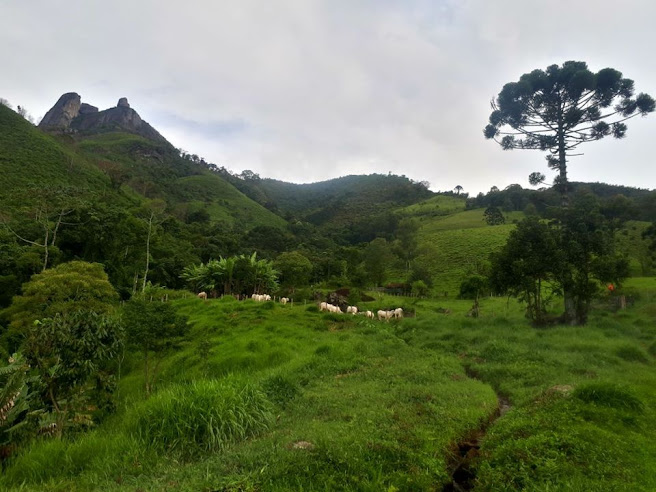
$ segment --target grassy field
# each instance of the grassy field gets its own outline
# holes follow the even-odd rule
[[[204,174],[180,178],[176,181],[175,185],[179,194],[195,199],[198,206],[205,205],[210,215],[211,220],[237,226],[246,224],[250,226],[265,225],[283,228],[286,226],[286,221],[247,197],[230,184],[220,177],[209,174]]]
[[[194,298],[174,302],[190,318],[191,332],[182,349],[166,359],[156,394],[144,402],[139,361],[133,356],[120,386],[118,413],[94,431],[67,441],[42,441],[34,444],[10,464],[0,479],[0,489],[25,490],[443,490],[458,459],[458,444],[480,435],[481,448],[473,462],[475,490],[656,491],[656,375],[654,367],[656,352],[656,278],[632,279],[626,288],[636,301],[628,310],[613,312],[607,299],[600,300],[587,327],[534,329],[523,319],[523,308],[516,301],[497,298],[482,300],[482,317],[474,319],[464,316],[472,302],[455,300],[416,300],[384,297],[360,308],[404,307],[409,317],[388,323],[357,317],[319,313],[313,304],[291,306],[226,299],[203,302]],[[511,408],[495,420],[500,398]]]
[[[421,202],[403,208],[399,210],[400,215],[407,217],[414,217],[422,219],[433,217],[439,217],[460,212],[465,210],[465,199],[459,197],[442,195],[438,195]]]
[[[490,226],[484,221],[482,209],[477,209],[447,214],[442,216],[420,218],[420,228],[417,235],[420,254],[417,260],[431,274],[434,283],[433,292],[438,295],[458,296],[460,283],[466,276],[479,270],[481,266],[489,260],[490,253],[499,250],[505,243],[509,234],[515,226],[512,222],[523,219],[523,213],[519,212],[504,213],[506,220],[505,225]],[[442,199],[456,200],[451,197],[436,197]]]

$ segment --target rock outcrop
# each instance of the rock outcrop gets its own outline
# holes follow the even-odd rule
[[[82,103],[79,110],[79,114],[83,114],[96,113],[100,110],[96,107],[86,103]]]
[[[126,97],[120,98],[116,107],[100,111],[96,107],[86,103],[81,103],[81,97],[76,93],[67,93],[60,97],[58,101],[39,123],[39,127],[47,131],[62,132],[77,132],[85,134],[115,131],[123,131],[136,134],[155,141],[167,142],[165,138],[150,125],[142,119],[135,110],[131,108]]]
[[[39,127],[45,129],[62,130],[70,127],[72,120],[79,115],[81,104],[81,96],[72,92],[62,95],[53,107],[48,111],[39,124]]]

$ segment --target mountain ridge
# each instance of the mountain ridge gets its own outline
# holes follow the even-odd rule
[[[158,131],[140,117],[136,111],[131,108],[126,97],[120,97],[117,106],[100,111],[97,107],[81,102],[81,96],[73,91],[62,95],[55,104],[46,114],[38,125],[40,129],[49,132],[59,132],[68,133],[73,132],[90,133],[121,130],[139,135],[146,138],[171,145]]]

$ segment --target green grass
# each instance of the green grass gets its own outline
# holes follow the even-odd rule
[[[239,227],[244,224],[249,224],[250,226],[265,225],[283,228],[286,224],[285,220],[248,198],[230,184],[221,178],[211,174],[204,174],[179,178],[175,184],[178,194],[206,205],[212,221],[221,222]]]
[[[454,214],[465,210],[465,199],[459,197],[442,195],[439,195],[420,202],[403,208],[398,211],[400,215],[408,217],[424,218],[437,217]]]
[[[451,299],[423,300],[383,297],[359,307],[373,310],[401,305],[411,317],[388,323],[350,316],[327,315],[301,303],[292,307],[229,299],[204,301],[190,298],[174,302],[193,324],[188,342],[165,360],[156,392],[148,401],[142,401],[140,363],[134,354],[128,362],[131,372],[120,382],[120,412],[96,430],[69,441],[44,441],[33,444],[7,468],[0,480],[0,488],[30,490],[435,490],[446,484],[456,442],[467,439],[495,414],[498,394],[508,399],[513,408],[489,426],[476,467],[476,490],[625,490],[648,491],[656,489],[656,402],[653,346],[656,333],[656,280],[632,278],[626,287],[641,293],[633,308],[615,313],[604,309],[601,301],[588,326],[532,329],[523,317],[523,307],[512,299],[482,299],[480,319],[464,317],[472,302]],[[210,352],[199,350],[202,340],[208,343]]]

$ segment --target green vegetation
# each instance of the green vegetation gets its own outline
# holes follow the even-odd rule
[[[68,440],[36,442],[11,462],[0,482],[7,489],[21,486],[26,490],[143,488],[152,491],[173,483],[178,490],[219,489],[274,490],[305,489],[379,490],[394,487],[400,490],[439,488],[448,482],[454,444],[468,438],[496,412],[498,394],[509,400],[513,408],[488,427],[476,466],[477,488],[496,491],[501,483],[509,490],[577,487],[581,490],[651,490],[656,484],[654,430],[650,423],[656,415],[654,360],[644,349],[653,341],[653,313],[646,315],[656,298],[653,278],[628,283],[641,290],[643,298],[631,309],[613,314],[601,306],[587,326],[534,330],[523,319],[522,308],[513,300],[482,298],[479,319],[464,318],[471,301],[416,301],[405,305],[407,314],[417,310],[417,317],[389,323],[319,313],[301,304],[293,307],[223,299],[204,302],[194,298],[175,301],[180,313],[189,317],[192,331],[179,350],[163,361],[160,386],[151,399],[142,402],[137,366],[121,380],[122,410],[95,431]],[[398,304],[402,299],[384,298],[360,307],[373,310]],[[204,356],[197,349],[199,340],[207,340],[211,348]]]
[[[440,490],[448,487],[481,490],[655,490],[656,486],[654,366],[656,354],[656,285],[653,278],[632,278],[622,285],[627,258],[612,255],[614,246],[627,255],[632,274],[648,274],[652,270],[656,192],[599,184],[578,184],[572,203],[587,202],[588,208],[558,209],[560,189],[532,191],[515,184],[470,198],[461,190],[433,195],[424,183],[393,175],[351,176],[300,186],[261,178],[249,170],[237,175],[164,143],[117,131],[46,136],[0,106],[0,122],[10,133],[0,161],[9,165],[10,192],[0,196],[0,307],[0,334],[9,364],[0,368],[0,449],[2,490]],[[561,302],[544,302],[551,288],[557,295],[566,286],[588,326],[560,327]],[[373,312],[402,308],[406,317],[385,320],[319,311],[320,300]],[[545,323],[536,330],[524,316],[526,306],[509,297],[495,297],[494,287],[529,301],[529,314]],[[32,158],[44,167],[29,184],[17,170]],[[255,292],[292,299],[286,304],[241,299]],[[451,484],[469,475],[469,483]]]

